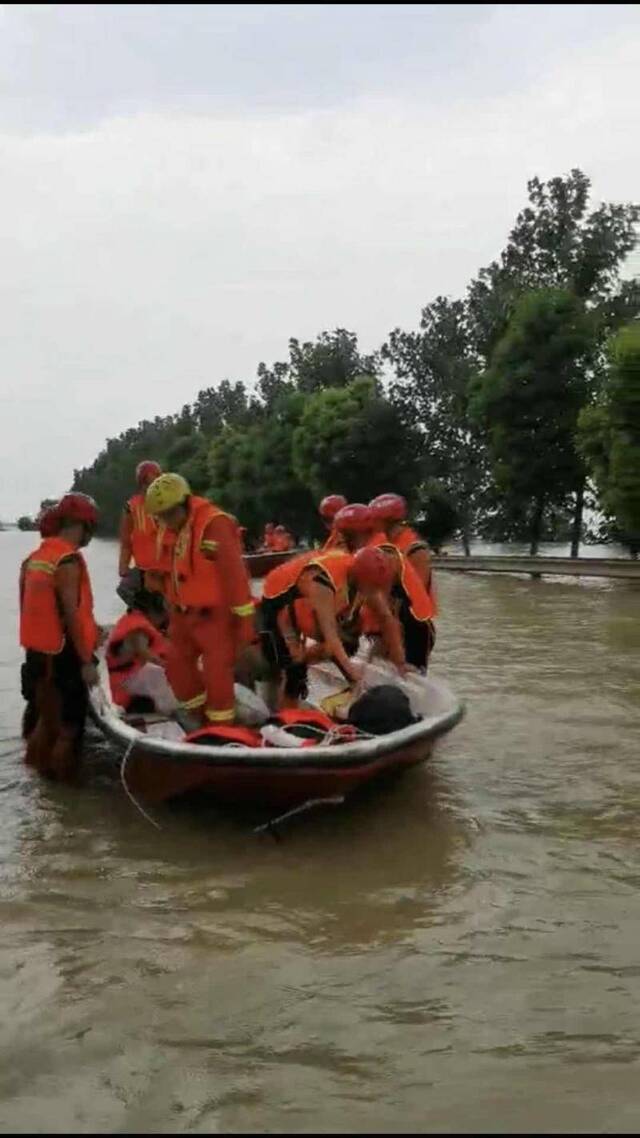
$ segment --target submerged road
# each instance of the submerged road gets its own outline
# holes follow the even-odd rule
[[[0,1129],[21,1132],[208,1132],[587,1131],[636,1133],[640,1125],[639,848],[640,774],[640,590],[634,582],[603,579],[524,579],[502,574],[438,573],[440,615],[433,667],[467,702],[467,718],[436,750],[434,760],[393,787],[343,809],[307,817],[287,829],[280,844],[212,808],[155,810],[160,832],[144,821],[125,797],[103,742],[89,751],[83,786],[66,789],[43,783],[23,768],[18,737],[20,706],[16,625],[18,563],[33,546],[33,534],[0,534],[0,918]],[[98,540],[88,549],[100,618],[116,617],[116,547]]]

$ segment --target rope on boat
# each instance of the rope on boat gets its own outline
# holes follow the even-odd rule
[[[135,745],[135,740],[131,741],[124,754],[120,769],[120,776],[122,785],[129,799],[143,817],[158,830],[162,830],[161,825],[148,814],[137,800],[127,785],[125,775],[125,771],[127,762]]]

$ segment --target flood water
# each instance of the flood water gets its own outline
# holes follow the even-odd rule
[[[156,811],[157,831],[126,800],[103,745],[94,747],[81,788],[51,787],[24,770],[20,760],[16,577],[20,558],[34,545],[32,534],[0,533],[0,687],[2,691],[0,805],[0,1127],[6,1131],[500,1131],[637,1131],[640,1125],[640,586],[625,582],[541,580],[439,573],[441,616],[433,667],[467,702],[467,719],[437,748],[432,762],[389,789],[342,809],[289,824],[280,844],[211,809]],[[101,619],[117,614],[115,546],[97,541],[88,552]]]

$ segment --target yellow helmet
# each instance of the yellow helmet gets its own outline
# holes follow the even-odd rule
[[[181,475],[174,473],[163,473],[153,480],[146,491],[145,500],[145,506],[148,513],[152,515],[161,514],[181,504],[191,493],[188,482]]]

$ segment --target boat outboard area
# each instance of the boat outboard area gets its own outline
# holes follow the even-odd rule
[[[402,679],[386,661],[369,661],[365,647],[359,657],[362,667],[362,680],[358,692],[347,689],[339,669],[329,661],[313,665],[309,671],[309,697],[297,708],[275,710],[269,706],[267,685],[258,683],[255,690],[235,684],[236,722],[216,735],[188,731],[180,724],[177,712],[130,714],[113,702],[104,655],[100,664],[100,683],[91,693],[91,714],[97,726],[115,745],[114,756],[126,760],[126,785],[143,801],[156,804],[199,789],[230,805],[256,803],[283,809],[299,806],[319,799],[343,801],[350,793],[384,773],[401,770],[428,760],[436,740],[451,730],[461,719],[464,707],[443,681],[413,673]]]

